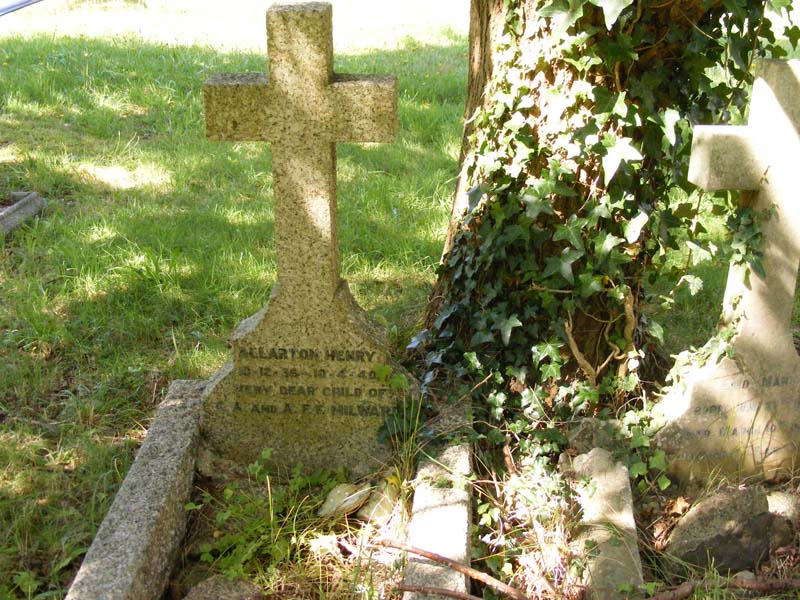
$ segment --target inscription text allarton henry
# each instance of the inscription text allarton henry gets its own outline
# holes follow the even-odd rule
[[[289,415],[312,417],[326,416],[352,418],[383,418],[392,412],[391,406],[373,404],[374,400],[385,400],[398,394],[380,379],[376,371],[376,351],[358,349],[270,347],[249,345],[238,347],[236,365],[237,382],[234,388],[241,400],[215,403],[218,409],[236,413],[246,412],[262,415]]]

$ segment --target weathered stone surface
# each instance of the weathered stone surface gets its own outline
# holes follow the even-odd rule
[[[600,419],[587,417],[579,420],[570,428],[568,435],[569,444],[580,454],[588,453],[594,448],[603,448],[607,450],[613,450],[621,444],[619,440],[624,439],[621,423],[615,419]]]
[[[721,573],[755,569],[759,563],[768,557],[770,550],[788,544],[793,536],[787,520],[783,517],[770,513],[766,493],[762,487],[724,490],[697,502],[678,523],[669,538],[666,548],[667,555],[676,558],[680,561],[705,568],[712,564]],[[682,565],[668,562],[667,566],[670,570],[679,572],[683,570]]]
[[[775,478],[789,475],[795,469],[800,433],[800,363],[789,329],[800,254],[800,204],[796,200],[797,165],[800,160],[800,60],[762,62],[754,85],[748,126],[738,127],[697,127],[694,134],[690,179],[705,190],[744,189],[743,201],[766,215],[761,225],[765,279],[732,266],[728,278],[722,317],[723,326],[735,326],[735,334],[730,343],[731,356],[686,368],[658,407],[669,423],[657,436],[657,443],[669,453],[671,474],[683,479],[702,478],[715,470],[729,476],[756,475]]]
[[[186,517],[184,506],[190,497],[199,432],[200,400],[205,382],[189,381],[175,381],[157,411],[146,438],[91,546],[66,596],[66,600],[157,600],[163,592],[186,529]]]
[[[370,493],[370,486],[360,486],[345,483],[335,486],[329,493],[323,505],[318,511],[318,516],[325,517],[348,514],[355,511],[364,505],[368,500]]]
[[[433,457],[423,457],[415,481],[412,513],[407,540],[409,545],[436,553],[466,566],[470,566],[470,532],[471,514],[468,476],[472,473],[470,444],[448,445]],[[464,593],[469,590],[467,577],[454,570],[416,555],[408,555],[404,584],[408,586],[433,587]],[[444,596],[410,592],[403,594],[404,600],[438,600]]]
[[[772,491],[767,496],[770,513],[781,516],[796,524],[800,521],[800,498],[797,494],[780,491]]]
[[[0,228],[5,236],[12,231],[18,227],[28,219],[42,212],[46,206],[46,201],[35,192],[12,192],[11,196],[12,204],[4,207],[0,207]]]
[[[244,321],[232,339],[233,359],[211,380],[204,403],[202,427],[204,442],[218,457],[243,465],[257,458],[264,447],[272,448],[273,466],[287,468],[300,464],[309,470],[344,466],[359,476],[377,467],[387,456],[387,448],[377,440],[379,428],[405,393],[382,374],[384,365],[400,378],[395,381],[415,389],[416,383],[389,357],[382,333],[355,303],[339,272],[337,224],[335,141],[382,142],[394,140],[396,128],[396,83],[393,77],[345,76],[332,73],[331,5],[311,3],[300,5],[274,5],[267,14],[269,74],[226,75],[210,78],[205,87],[207,134],[211,139],[272,141],[278,281],[264,310]]]
[[[598,600],[608,600],[625,597],[619,590],[623,586],[636,588],[644,583],[638,547],[628,469],[621,463],[614,461],[610,452],[601,448],[594,448],[590,452],[576,456],[572,463],[572,476],[578,480],[585,479],[588,483],[580,487],[578,500],[582,509],[582,523],[585,527],[573,543],[577,552],[585,556],[586,569],[584,573],[587,597]]]
[[[356,514],[357,517],[379,528],[387,525],[398,512],[398,503],[400,499],[400,493],[397,487],[384,479],[379,485],[372,489],[369,497],[366,503],[360,508]]]
[[[215,575],[195,586],[187,593],[183,600],[261,600],[265,596],[259,587],[251,583],[243,581],[230,581],[223,576]]]

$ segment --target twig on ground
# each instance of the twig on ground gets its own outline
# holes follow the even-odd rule
[[[398,585],[395,589],[402,592],[409,592],[430,595],[436,595],[450,597],[459,600],[482,600],[481,598],[467,593],[457,592],[441,588],[422,586],[414,586]]]
[[[668,590],[664,590],[647,599],[648,600],[683,600],[691,596],[695,589],[695,583],[691,582],[686,582],[675,588]]]
[[[788,579],[774,580],[752,579],[732,578],[724,586],[744,590],[762,592],[771,592],[788,591],[800,589],[800,579]],[[694,592],[696,585],[694,582],[685,582],[676,588],[662,591],[647,599],[648,600],[683,600],[688,597]]]
[[[800,579],[763,580],[757,579],[750,579],[734,578],[728,582],[727,586],[744,590],[764,592],[787,591],[800,589]]]
[[[494,589],[516,600],[531,600],[518,590],[494,578],[487,574],[472,568],[468,567],[441,555],[411,546],[407,544],[388,540],[382,540],[377,543],[384,546],[393,548],[421,556],[428,559],[446,566],[473,579],[477,580]]]

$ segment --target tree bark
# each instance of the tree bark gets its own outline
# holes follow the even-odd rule
[[[439,276],[426,311],[425,324],[456,356],[466,351],[483,351],[503,365],[521,360],[523,347],[558,339],[559,356],[551,355],[549,375],[559,374],[562,383],[580,379],[596,389],[608,374],[621,383],[639,363],[640,345],[645,335],[641,317],[644,275],[667,239],[666,228],[675,227],[675,219],[658,222],[669,210],[667,195],[688,153],[688,140],[666,132],[666,114],[685,115],[699,105],[707,112],[717,101],[703,71],[726,51],[707,31],[720,34],[721,0],[671,0],[655,3],[639,0],[616,3],[528,0],[472,0],[468,86],[458,179]],[[699,65],[698,49],[719,53]],[[478,207],[472,206],[485,185],[489,190]]]
[[[474,128],[472,117],[485,101],[484,92],[493,72],[493,51],[502,32],[503,20],[503,0],[470,0],[469,57],[467,91],[464,115],[465,123],[463,129],[459,162],[459,173],[442,257],[447,254],[452,245],[459,221],[466,207],[466,195],[468,176],[463,167],[465,157],[469,150],[469,140]]]

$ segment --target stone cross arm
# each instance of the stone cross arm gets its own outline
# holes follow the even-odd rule
[[[791,173],[792,178],[796,177],[793,161],[800,144],[800,66],[800,61],[762,60],[759,64],[753,89],[748,126],[698,126],[694,128],[688,180],[706,191],[733,190],[759,191],[781,170]]]
[[[302,305],[323,315],[334,300],[340,285],[337,222],[336,142],[392,142],[397,130],[397,80],[391,76],[340,75],[333,72],[332,9],[331,4],[311,2],[300,4],[274,4],[267,12],[267,30],[269,74],[229,74],[213,76],[204,86],[207,137],[215,140],[271,142],[275,209],[275,237],[280,294],[284,302]],[[314,320],[306,314],[303,320]]]
[[[272,89],[267,75],[258,73],[240,74],[217,74],[208,79],[204,87],[206,111],[206,131],[208,139],[228,141],[257,141],[282,142],[289,136],[296,138],[312,136],[321,142],[390,142],[395,139],[397,128],[397,86],[395,77],[379,75],[351,75],[333,74],[327,89],[315,102],[290,104],[281,100]]]
[[[760,158],[761,154],[750,127],[744,126],[713,126],[698,126],[694,128],[688,180],[705,191],[740,190],[755,191],[759,189],[767,167]]]

